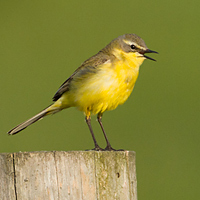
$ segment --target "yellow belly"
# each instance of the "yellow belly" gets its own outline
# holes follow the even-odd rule
[[[107,110],[113,110],[119,105],[124,103],[130,95],[132,91],[138,76],[139,66],[137,69],[129,67],[122,62],[118,62],[118,63],[112,66],[109,64],[103,66],[98,72],[87,77],[86,79],[75,82],[72,90],[63,95],[63,99],[68,99],[68,102],[70,102],[70,106],[74,106],[86,113],[92,112],[93,114],[102,113]]]

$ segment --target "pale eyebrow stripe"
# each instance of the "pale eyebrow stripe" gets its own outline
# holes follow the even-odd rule
[[[146,50],[144,47],[140,46],[137,44],[128,40],[123,40],[126,44],[130,45],[134,45],[138,48],[144,50]]]

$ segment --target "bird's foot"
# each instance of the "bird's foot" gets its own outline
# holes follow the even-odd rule
[[[95,148],[91,149],[92,150],[87,150],[85,151],[89,151],[93,150],[91,151],[104,151],[103,147],[102,149],[98,144],[95,144]]]
[[[104,150],[105,151],[125,151],[122,149],[118,149],[118,150],[113,148],[109,145],[108,144]]]
[[[97,146],[91,150],[98,151],[104,151],[104,149],[98,146]]]

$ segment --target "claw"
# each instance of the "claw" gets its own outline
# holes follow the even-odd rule
[[[115,149],[110,146],[105,146],[107,147],[103,150],[106,151],[126,151],[122,149],[115,150],[117,149]]]

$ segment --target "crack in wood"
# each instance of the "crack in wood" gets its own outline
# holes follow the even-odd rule
[[[60,190],[59,186],[58,175],[57,163],[56,158],[56,151],[53,151],[54,155],[55,166],[56,172],[57,185],[58,191],[58,200],[60,200],[60,194],[59,190]]]
[[[12,154],[13,158],[13,166],[14,180],[14,188],[16,199],[17,200],[17,190],[16,177],[15,164],[15,158],[14,153]]]

